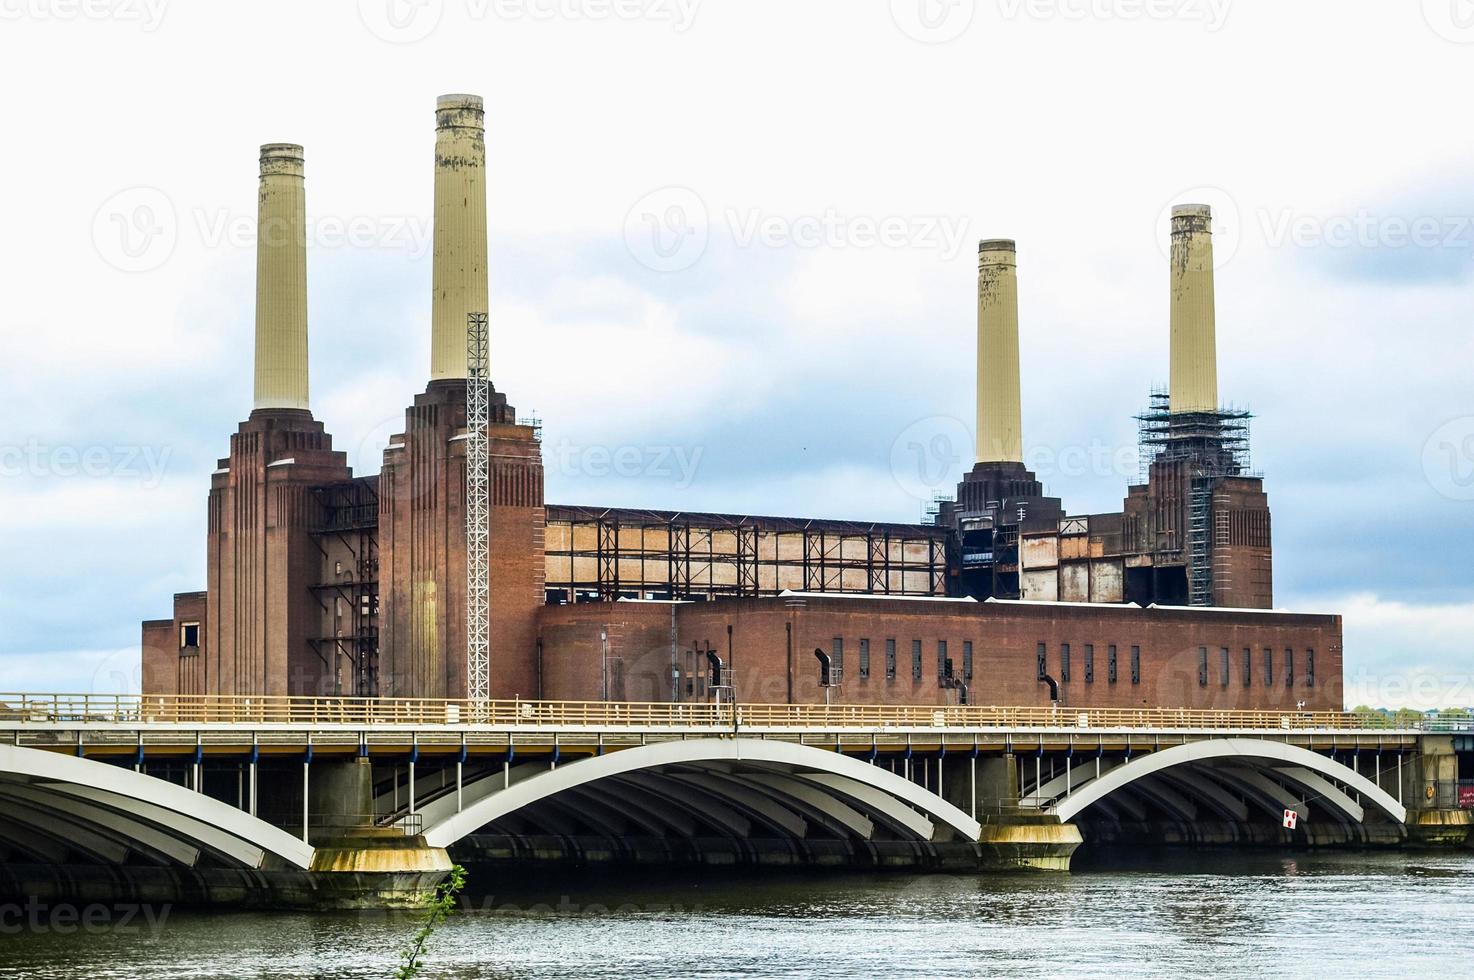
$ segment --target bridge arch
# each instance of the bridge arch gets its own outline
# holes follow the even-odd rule
[[[1143,778],[1172,774],[1177,767],[1190,767],[1194,775],[1211,775],[1213,763],[1242,763],[1265,776],[1271,775],[1300,787],[1306,798],[1318,800],[1345,818],[1358,823],[1365,818],[1364,808],[1336,784],[1359,795],[1363,802],[1373,804],[1397,824],[1406,823],[1406,809],[1371,780],[1340,763],[1311,750],[1276,741],[1242,738],[1223,738],[1190,742],[1136,757],[1105,772],[1056,800],[1052,810],[1066,823],[1086,809]]]
[[[942,797],[888,770],[837,752],[786,741],[745,738],[705,738],[668,741],[623,749],[523,775],[515,781],[491,774],[469,796],[475,799],[458,812],[447,812],[454,800],[439,801],[439,810],[426,808],[424,836],[430,847],[447,847],[487,825],[546,804],[550,819],[574,809],[586,822],[612,810],[637,823],[657,824],[680,834],[694,835],[693,820],[743,838],[753,828],[766,828],[770,836],[800,839],[813,830],[868,840],[875,836],[916,843],[950,840],[978,841],[980,823]]]
[[[101,863],[121,863],[135,853],[160,864],[194,867],[204,854],[227,866],[255,869],[271,864],[305,870],[311,866],[314,849],[304,841],[244,811],[168,781],[110,764],[45,750],[0,744],[0,839],[19,850],[45,856],[74,851],[86,854]]]

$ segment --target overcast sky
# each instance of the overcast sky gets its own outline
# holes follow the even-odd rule
[[[977,238],[1017,238],[1021,286],[1024,431],[1031,464],[1072,512],[1116,510],[1135,471],[1135,413],[1167,378],[1166,213],[1173,202],[1207,201],[1217,213],[1220,394],[1256,413],[1253,450],[1273,507],[1277,606],[1345,614],[1348,702],[1474,705],[1474,138],[1467,107],[1474,62],[1474,6],[1467,0],[862,0],[460,0],[212,3],[177,0],[0,0],[4,228],[0,250],[0,690],[112,690],[136,683],[140,619],[169,616],[172,592],[203,589],[207,478],[250,407],[257,146],[277,140],[306,145],[313,408],[360,474],[376,472],[383,443],[428,375],[433,104],[441,92],[478,92],[487,102],[494,382],[524,414],[543,418],[549,502],[909,521],[970,462]]]

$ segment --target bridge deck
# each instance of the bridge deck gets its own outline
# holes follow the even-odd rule
[[[267,756],[303,753],[387,755],[413,751],[430,755],[502,755],[509,750],[584,755],[681,738],[735,736],[779,739],[849,752],[1058,751],[1152,750],[1189,741],[1233,735],[1273,738],[1316,750],[1407,750],[1430,726],[1392,728],[1378,725],[1383,719],[1356,713],[1009,707],[470,701],[391,699],[56,695],[0,695],[0,742],[99,756],[136,754],[141,745],[150,756],[178,754],[226,755],[253,751]]]

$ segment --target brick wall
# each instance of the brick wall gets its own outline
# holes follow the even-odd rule
[[[731,668],[738,700],[771,703],[823,703],[815,647],[835,655],[835,638],[842,640],[843,675],[840,687],[829,692],[831,702],[861,704],[946,704],[958,702],[962,692],[944,685],[940,675],[941,645],[973,704],[1046,705],[1049,689],[1038,680],[1038,648],[1043,643],[1046,671],[1060,683],[1062,703],[1079,707],[1179,707],[1233,709],[1292,709],[1301,700],[1313,711],[1342,708],[1341,619],[1337,616],[999,603],[934,602],[860,598],[808,597],[724,601],[711,604],[599,603],[544,608],[540,621],[543,696],[552,699],[598,699],[606,662],[617,663],[624,694],[611,685],[611,698],[633,700],[704,699],[707,668],[703,651],[708,643]],[[862,641],[869,641],[869,676],[861,668]],[[887,643],[895,642],[895,671],[887,671]],[[1264,649],[1272,650],[1271,677],[1265,677]],[[972,648],[972,677],[965,677],[967,644]],[[1116,650],[1116,679],[1110,680],[1110,647]],[[1247,685],[1243,672],[1244,650],[1251,651]],[[1293,678],[1287,671],[1286,651],[1293,651]],[[1227,684],[1222,669],[1223,649],[1228,649]],[[912,656],[920,643],[919,678]],[[1140,667],[1133,680],[1133,647]],[[1313,650],[1314,684],[1308,673]],[[673,666],[680,676],[672,692]],[[732,626],[730,654],[726,627]]]

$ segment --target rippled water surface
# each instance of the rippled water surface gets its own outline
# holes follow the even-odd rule
[[[499,978],[942,977],[1093,975],[1260,977],[1430,976],[1467,974],[1474,962],[1474,854],[1243,854],[1221,853],[1132,858],[1063,875],[726,876],[722,872],[656,877],[640,873],[475,882],[480,891],[434,938],[424,977]],[[410,914],[194,914],[178,907],[132,918],[80,928],[46,910],[9,911],[0,920],[0,976],[47,978],[389,978],[417,919]]]

